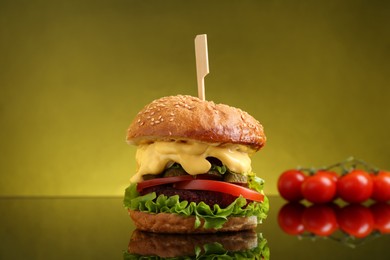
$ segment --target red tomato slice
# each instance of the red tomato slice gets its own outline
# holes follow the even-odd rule
[[[195,179],[190,181],[183,181],[176,183],[174,187],[178,189],[199,190],[213,191],[230,194],[237,197],[241,195],[245,198],[254,201],[262,202],[264,200],[264,196],[262,194],[250,189],[241,186],[226,182],[221,181],[209,180]]]
[[[194,177],[190,175],[184,175],[182,176],[167,177],[161,178],[157,178],[149,180],[143,181],[137,184],[137,191],[139,192],[146,188],[166,184],[180,182],[185,181],[189,181],[194,179]]]

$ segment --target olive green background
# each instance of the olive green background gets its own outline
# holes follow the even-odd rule
[[[146,104],[159,97],[178,94],[197,95],[194,46],[194,37],[205,32],[208,36],[210,73],[206,78],[206,99],[239,107],[253,115],[264,125],[268,139],[267,145],[253,157],[253,169],[266,180],[266,193],[275,195],[277,177],[283,170],[298,166],[322,166],[342,160],[352,155],[365,160],[381,168],[390,169],[389,153],[390,111],[390,1],[225,1],[91,1],[1,1],[0,6],[0,178],[0,196],[116,196],[121,195],[135,169],[135,148],[125,144],[126,129],[137,112]]]

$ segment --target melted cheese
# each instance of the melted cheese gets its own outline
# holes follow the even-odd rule
[[[223,145],[202,143],[188,140],[183,141],[174,141],[170,142],[162,141],[157,141],[152,143],[139,145],[136,153],[137,171],[135,175],[131,179],[132,182],[138,182],[142,180],[142,176],[146,174],[159,174],[163,172],[163,170],[175,162],[181,165],[185,171],[191,175],[203,174],[207,172],[211,166],[210,162],[205,158],[210,157],[214,157],[218,159],[232,171],[245,174],[251,172],[251,160],[249,155],[250,149],[242,145],[233,145],[235,144]]]

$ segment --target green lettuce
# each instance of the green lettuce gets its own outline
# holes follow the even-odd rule
[[[223,175],[224,174],[225,174],[228,169],[227,168],[225,165],[220,166],[212,164],[212,165],[209,171],[216,171]]]
[[[212,207],[203,202],[198,203],[185,201],[180,201],[178,195],[170,196],[161,195],[157,196],[155,192],[140,196],[136,189],[136,184],[132,183],[125,191],[124,204],[125,208],[153,214],[162,213],[173,213],[185,216],[195,216],[195,229],[201,226],[203,220],[203,227],[207,229],[214,228],[216,229],[221,228],[229,216],[240,217],[245,217],[256,216],[259,224],[267,217],[269,206],[268,198],[264,196],[264,202],[251,202],[247,204],[247,200],[241,196],[237,198],[229,206],[222,208],[216,204]],[[249,187],[257,191],[262,193],[264,181],[251,173],[248,177]]]

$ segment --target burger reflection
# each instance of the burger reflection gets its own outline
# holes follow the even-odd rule
[[[278,222],[279,226],[285,233],[302,238],[308,237],[314,239],[324,237],[332,239],[351,247],[355,247],[368,241],[379,237],[385,234],[390,234],[390,204],[384,203],[375,203],[370,205],[356,204],[348,204],[341,206],[335,203],[327,204],[314,204],[307,206],[301,203],[295,202],[286,203],[279,211],[278,216]]]
[[[127,251],[124,254],[124,259],[215,259],[269,259],[269,250],[266,239],[260,234],[253,230],[227,233],[211,234],[163,234],[144,232],[146,231],[135,230],[131,236]]]

